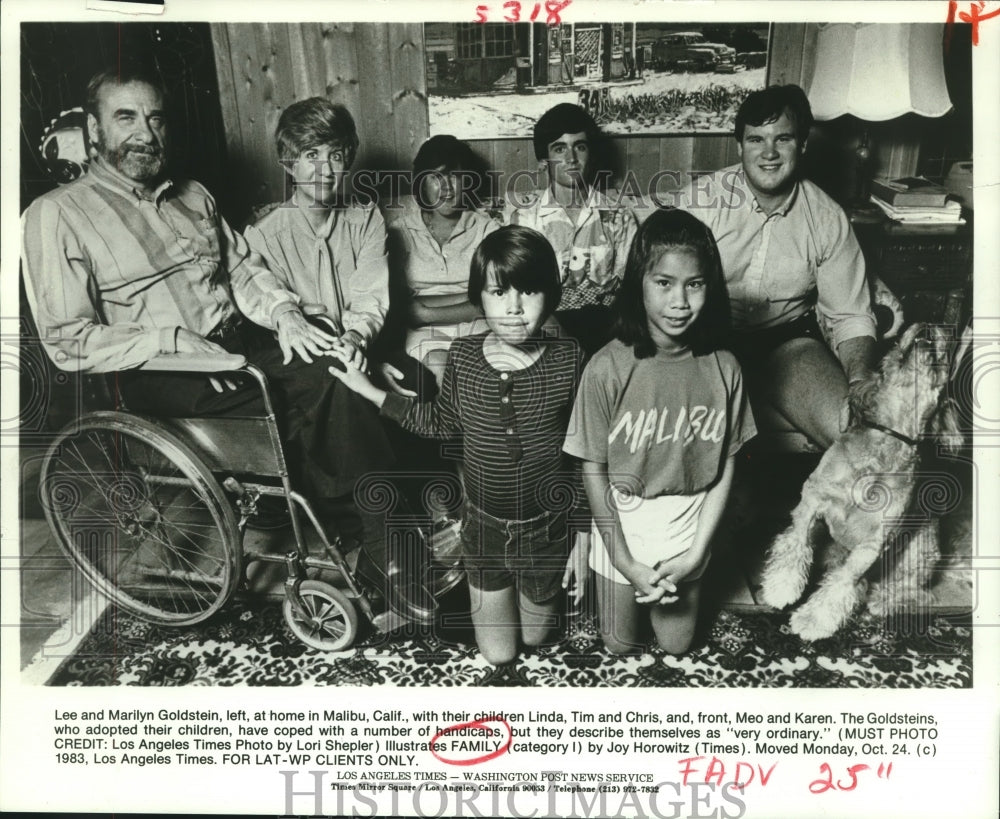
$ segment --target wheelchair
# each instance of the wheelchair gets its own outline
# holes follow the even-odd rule
[[[263,417],[158,418],[120,410],[88,412],[59,432],[48,449],[41,467],[40,492],[47,521],[63,551],[94,587],[121,608],[159,625],[184,626],[202,622],[220,610],[246,582],[245,568],[256,561],[286,565],[283,614],[292,633],[306,645],[325,651],[345,650],[354,642],[359,630],[359,611],[383,634],[405,625],[406,619],[389,609],[378,613],[346,561],[339,535],[330,537],[310,501],[292,487],[265,373],[238,355],[160,355],[145,364],[142,369],[215,375],[241,373],[257,382],[266,409]],[[272,498],[286,510],[294,538],[294,549],[281,553],[246,548],[246,530],[260,514],[264,498]],[[461,581],[461,569],[454,560],[449,567],[438,565],[434,593],[437,598]],[[322,555],[309,553],[305,523],[310,525],[319,539]],[[341,578],[343,588],[320,578],[330,572]]]

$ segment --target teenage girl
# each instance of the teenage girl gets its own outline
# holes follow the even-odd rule
[[[465,503],[461,531],[463,561],[470,588],[472,618],[479,648],[486,659],[495,665],[512,661],[517,655],[519,637],[527,646],[540,644],[557,623],[562,587],[585,573],[585,564],[568,570],[570,520],[587,519],[581,487],[561,449],[582,366],[580,350],[572,339],[547,337],[542,328],[561,298],[560,276],[555,254],[545,237],[530,228],[508,226],[486,236],[473,255],[468,284],[468,301],[483,311],[489,332],[457,338],[452,344],[440,392],[433,402],[419,403],[414,398],[388,393],[374,386],[363,373],[363,361],[346,359],[347,369],[330,368],[331,373],[361,395],[380,406],[383,414],[422,436],[462,441]],[[575,534],[574,558],[586,553],[587,533]],[[569,590],[578,601],[583,591],[582,582]]]
[[[728,328],[728,302],[718,251],[710,230],[688,212],[665,209],[650,216],[640,228],[630,248],[621,288],[615,302],[614,339],[597,353],[584,371],[564,450],[583,460],[584,485],[594,519],[590,565],[596,573],[600,630],[606,647],[615,654],[636,651],[639,617],[648,612],[658,645],[672,654],[687,651],[694,633],[702,575],[710,558],[710,544],[730,491],[736,451],[757,432],[743,392],[740,369],[732,353],[719,349]]]

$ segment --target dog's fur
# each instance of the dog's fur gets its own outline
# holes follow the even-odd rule
[[[949,378],[951,336],[941,328],[917,324],[910,327],[884,358],[878,371],[852,395],[852,426],[831,446],[804,485],[801,500],[792,514],[792,524],[772,543],[762,578],[762,601],[779,609],[796,602],[805,591],[817,548],[823,546],[822,535],[828,532],[830,540],[819,585],[791,617],[791,630],[808,641],[829,637],[844,624],[867,592],[866,574],[884,555],[894,558],[879,587],[871,590],[869,607],[881,615],[897,608],[924,610],[931,599],[926,588],[938,554],[938,517],[918,508],[919,463],[924,444],[918,446],[866,425],[873,422],[910,438],[955,450],[963,445],[952,400],[942,394]]]

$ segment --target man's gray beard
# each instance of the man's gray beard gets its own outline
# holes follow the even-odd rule
[[[164,169],[165,161],[162,149],[157,148],[155,153],[144,153],[136,150],[132,147],[124,146],[114,149],[108,149],[102,141],[95,146],[105,163],[114,168],[131,180],[142,183],[151,181],[158,177]]]

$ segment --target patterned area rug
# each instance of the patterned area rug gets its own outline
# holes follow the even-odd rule
[[[285,626],[278,601],[235,601],[209,622],[181,629],[157,627],[109,608],[72,656],[63,662],[48,684],[93,686],[238,685],[265,686],[312,685],[643,687],[963,688],[972,686],[972,640],[968,617],[934,616],[919,629],[888,631],[883,621],[862,613],[835,637],[808,645],[787,630],[787,614],[723,610],[710,615],[692,651],[679,658],[653,649],[632,657],[612,656],[602,649],[591,611],[571,619],[565,637],[555,644],[528,651],[508,667],[491,668],[476,649],[467,620],[448,627],[403,630],[387,636],[363,631],[353,649],[325,654],[298,643]]]

